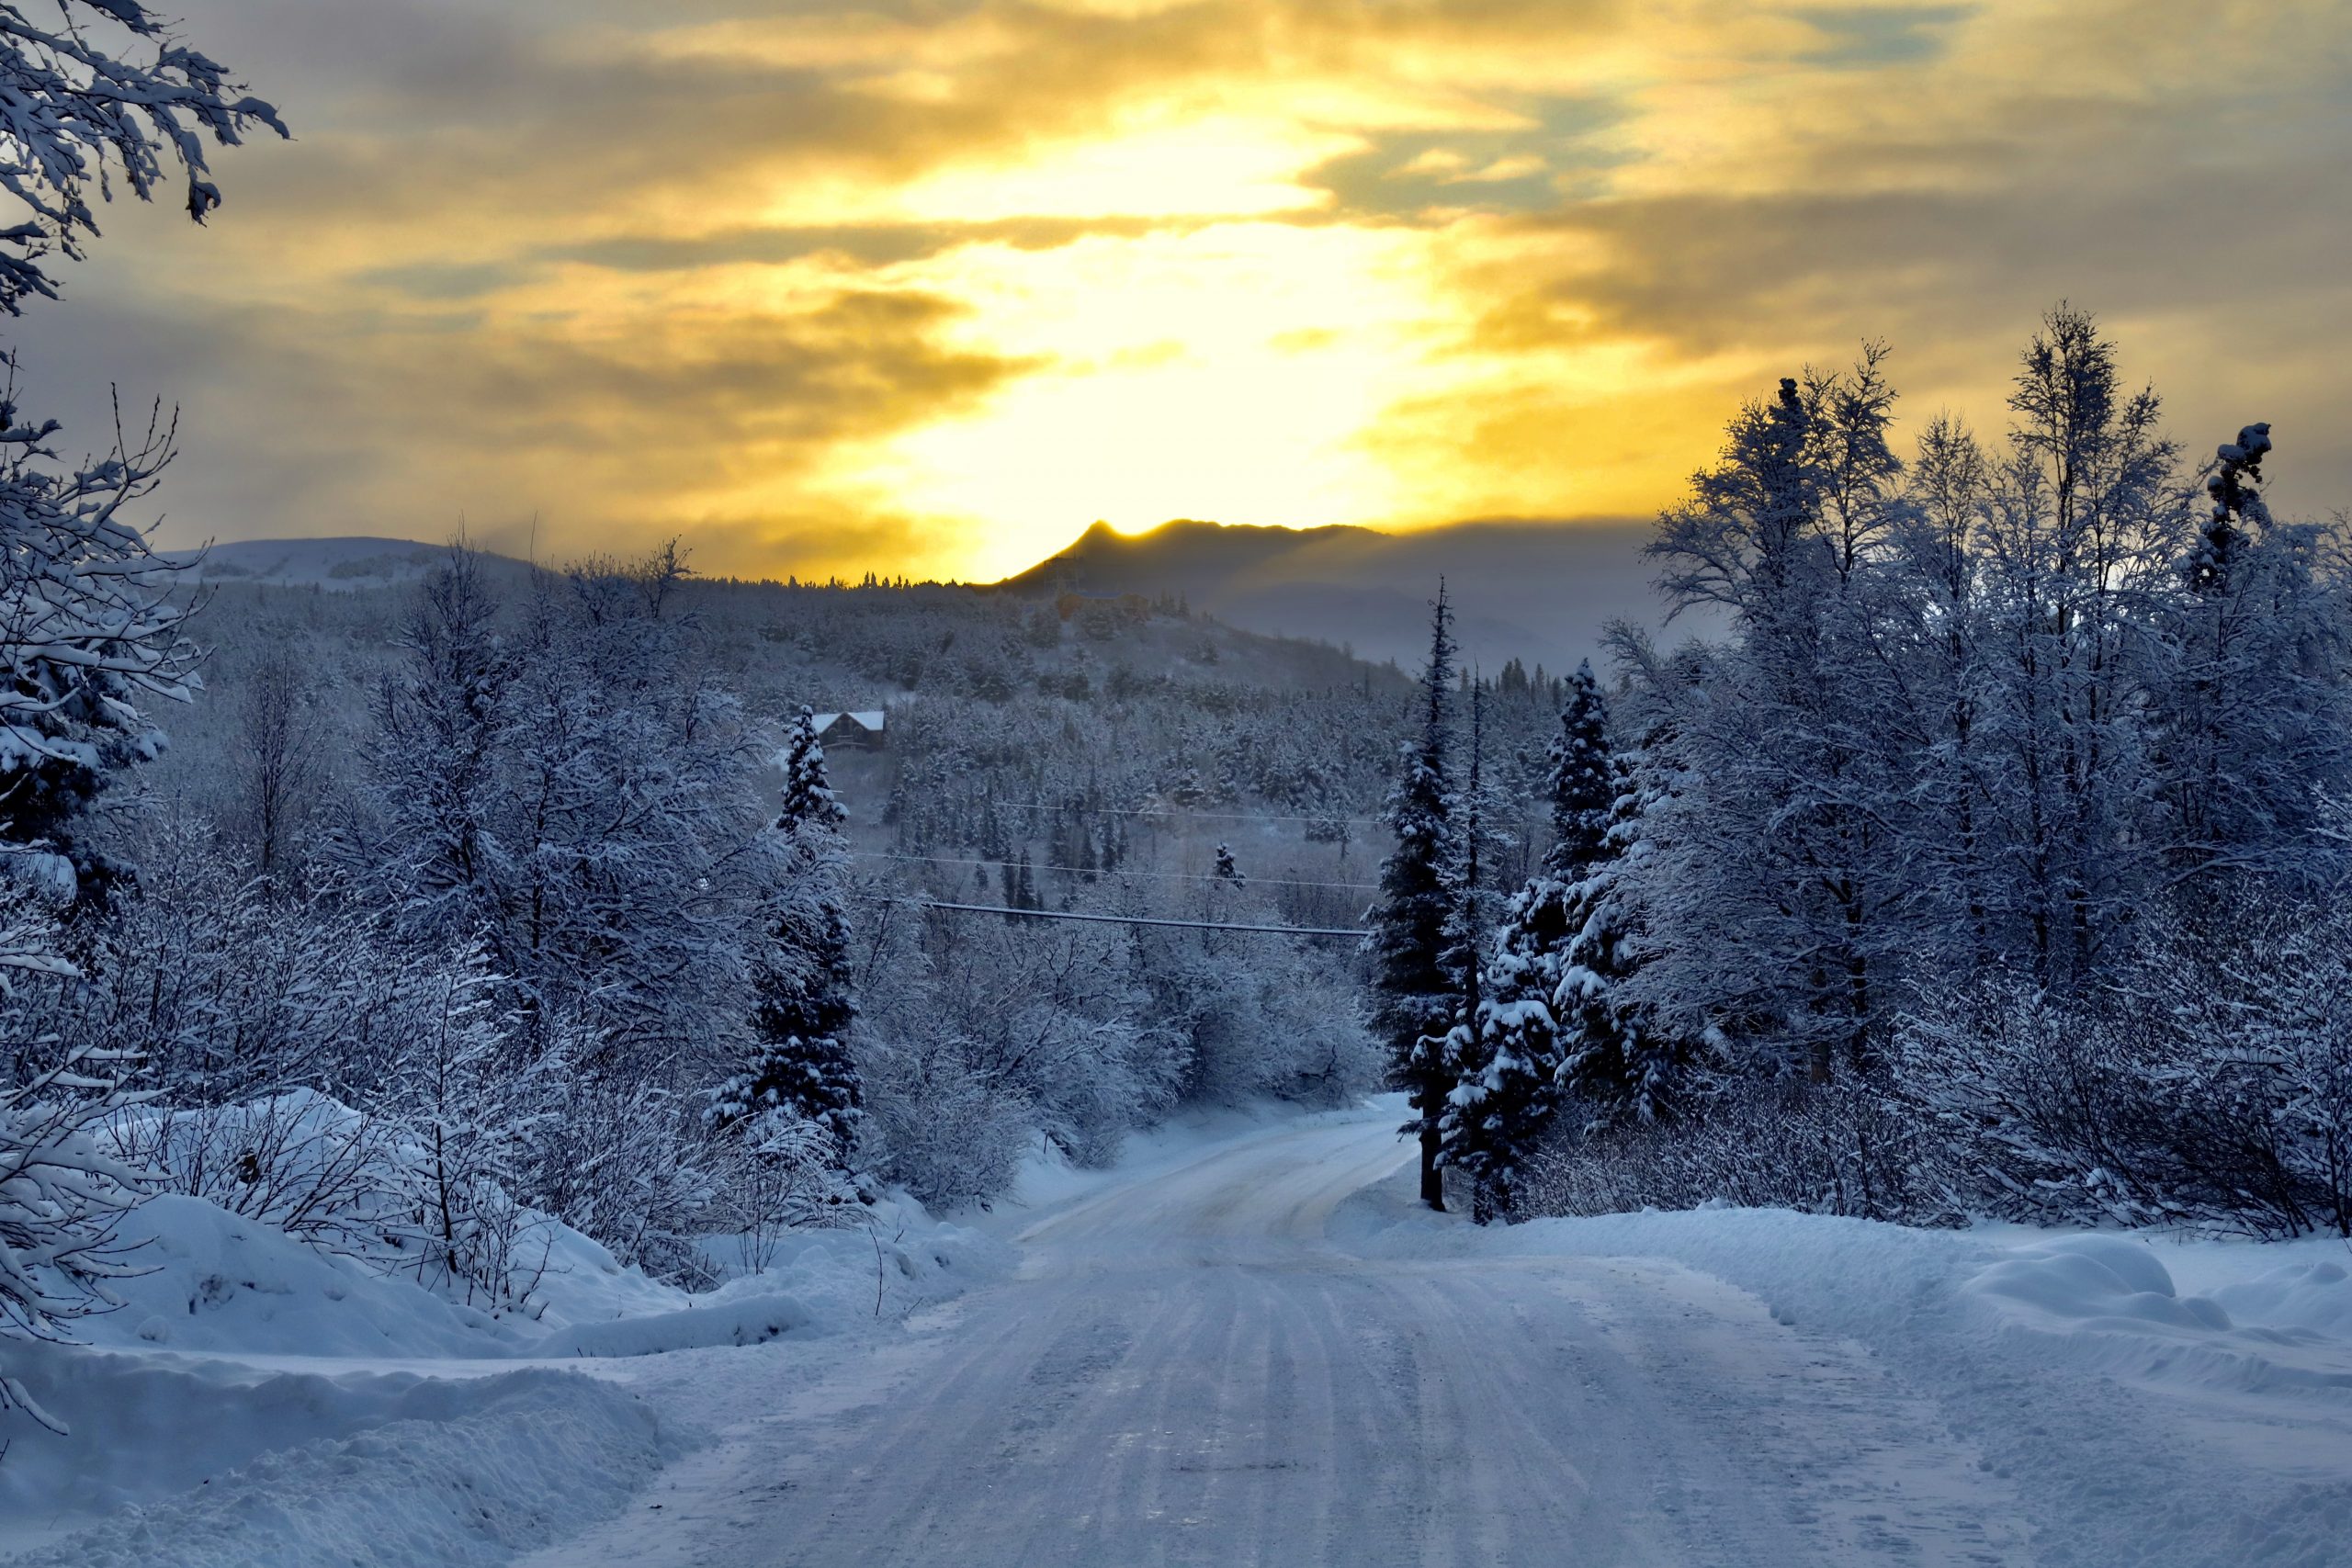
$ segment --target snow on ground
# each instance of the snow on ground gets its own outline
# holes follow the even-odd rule
[[[1415,1205],[1391,1102],[1304,1119],[1263,1110],[1185,1119],[1135,1142],[1115,1171],[1079,1171],[1041,1152],[1010,1199],[958,1224],[886,1204],[869,1227],[786,1236],[767,1269],[694,1297],[621,1269],[587,1239],[563,1232],[536,1321],[499,1320],[315,1252],[192,1199],[157,1200],[132,1221],[157,1271],[126,1283],[127,1308],[85,1325],[87,1347],[5,1347],[36,1394],[75,1426],[64,1440],[18,1427],[0,1470],[0,1551],[43,1568],[476,1564],[765,1563],[786,1540],[804,1562],[1553,1562],[1573,1539],[1578,1563],[2034,1563],[2042,1568],[2322,1567],[2352,1557],[2352,1248],[2330,1240],[2267,1247],[1999,1227],[1942,1234],[1794,1213],[1725,1209],[1552,1221],[1484,1231]]]
[[[768,1354],[822,1359],[819,1342],[888,1331],[910,1311],[1002,1272],[1009,1256],[1002,1244],[894,1201],[863,1212],[865,1225],[785,1236],[763,1269],[696,1296],[621,1268],[594,1241],[556,1225],[534,1316],[494,1318],[401,1279],[383,1277],[192,1197],[158,1197],[122,1227],[147,1271],[119,1285],[124,1308],[77,1323],[78,1346],[6,1344],[0,1351],[37,1400],[72,1427],[62,1438],[15,1418],[0,1472],[0,1555],[43,1564],[260,1565],[489,1563],[604,1517],[704,1435],[673,1401],[647,1397],[624,1358],[681,1360],[701,1347],[770,1347]]]
[[[1987,1471],[2013,1483],[2032,1506],[2036,1556],[2046,1568],[2256,1563],[2323,1568],[2352,1562],[2352,1248],[2337,1238],[2270,1245],[1991,1226],[1962,1233],[1917,1231],[1857,1220],[1731,1208],[1544,1221],[1483,1232],[1418,1212],[1408,1189],[1393,1182],[1360,1195],[1338,1215],[1334,1231],[1364,1254],[1390,1258],[1625,1258],[1670,1260],[1751,1292],[1782,1325],[1858,1344],[1936,1404],[1957,1436],[1981,1450]]]

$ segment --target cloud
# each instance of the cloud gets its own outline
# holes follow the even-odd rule
[[[1093,516],[1419,525],[1464,515],[1636,515],[1670,498],[1737,399],[1871,334],[1894,337],[1916,405],[1950,401],[1995,424],[2010,344],[2062,295],[2106,310],[2133,362],[2176,388],[2184,428],[2268,418],[2281,430],[2281,491],[2312,510],[2352,498],[2352,441],[2332,418],[2352,310],[2339,175],[2352,150],[2341,59],[2344,0],[2111,0],[1836,5],[1632,0],[956,0],[944,4],[722,0],[187,0],[187,35],[282,106],[299,139],[220,158],[228,206],[208,230],[119,204],[68,301],[22,324],[37,391],[90,425],[110,378],[181,401],[189,445],[172,494],[186,530],[444,533],[459,511],[595,546],[693,530],[713,570],[1009,570]]]

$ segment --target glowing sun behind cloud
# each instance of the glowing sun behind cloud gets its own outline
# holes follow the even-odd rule
[[[1949,403],[1996,423],[2007,354],[2039,309],[2064,296],[2104,310],[2137,370],[2173,389],[2184,434],[2267,418],[2281,431],[2281,493],[2309,509],[2352,500],[2352,446],[2334,419],[2352,313],[2339,170],[2352,152],[2342,52],[2344,1],[2030,0],[1837,6],[1498,0],[1338,7],[1309,0],[874,7],[726,0],[521,0],[493,8],[392,0],[189,0],[187,34],[281,103],[301,139],[225,164],[228,207],[199,234],[119,205],[109,223],[153,231],[103,249],[66,305],[27,320],[20,344],[47,383],[125,356],[77,351],[107,333],[136,338],[154,391],[184,403],[189,453],[173,497],[178,536],[371,532],[439,537],[463,514],[484,535],[537,515],[548,549],[626,548],[683,530],[707,570],[1001,573],[1023,567],[1098,517],[1132,530],[1180,514],[1252,523],[1420,525],[1476,514],[1590,518],[1645,513],[1669,499],[1736,400],[1870,334],[1893,338],[1910,408]],[[2263,310],[2240,309],[2257,250]]]

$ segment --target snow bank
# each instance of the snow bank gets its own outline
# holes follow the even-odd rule
[[[16,1426],[0,1473],[0,1558],[43,1564],[359,1564],[387,1568],[490,1562],[594,1523],[691,1440],[636,1396],[621,1368],[579,1362],[869,1331],[893,1325],[908,1311],[1009,1271],[1013,1255],[1002,1243],[898,1201],[878,1204],[857,1228],[787,1235],[770,1243],[766,1269],[695,1295],[620,1267],[601,1245],[564,1226],[546,1227],[548,1264],[529,1314],[493,1318],[399,1277],[385,1277],[194,1197],[154,1198],[128,1218],[120,1235],[147,1271],[120,1284],[124,1308],[79,1322],[80,1345],[0,1343],[0,1358],[72,1431],[66,1438]]]
[[[131,1348],[149,1347],[203,1351],[243,1350],[314,1356],[492,1356],[516,1337],[513,1327],[423,1289],[411,1280],[376,1274],[355,1262],[315,1250],[270,1225],[230,1213],[202,1199],[168,1195],[153,1198],[126,1218],[117,1235],[131,1251],[128,1261],[147,1271],[115,1287],[126,1306],[79,1323],[78,1336],[93,1344]]]
[[[1964,1282],[1962,1293],[2007,1329],[2051,1342],[2050,1352],[2082,1369],[2144,1383],[2245,1393],[2352,1392],[2352,1276],[2345,1269],[2343,1244],[2320,1244],[2334,1255],[2273,1263],[2267,1249],[2249,1245],[2169,1243],[2162,1251],[2136,1239],[2107,1234],[2066,1234],[2010,1247]],[[2181,1292],[2165,1255],[2221,1281],[2210,1295]]]
[[[342,1440],[281,1447],[213,1485],[126,1513],[69,1540],[47,1542],[22,1560],[76,1568],[401,1568],[494,1564],[528,1547],[612,1516],[673,1451],[645,1404],[615,1386],[563,1371],[525,1371],[469,1383],[418,1380],[411,1392],[415,1408]],[[173,1433],[180,1447],[210,1448],[219,1422],[193,1416]]]
[[[1333,1219],[1332,1240],[1378,1257],[1644,1258],[1674,1260],[1751,1292],[1792,1331],[1860,1341],[1901,1382],[1932,1400],[1951,1426],[2033,1504],[2037,1554],[2044,1568],[2204,1568],[2225,1562],[2286,1568],[2340,1568],[2352,1514],[2352,1256],[2340,1241],[2276,1245],[2154,1242],[2118,1235],[1992,1227],[1953,1234],[1781,1211],[1724,1208],[1540,1221],[1486,1231],[1418,1207],[1407,1175],[1352,1198]]]
[[[676,1350],[758,1344],[784,1337],[816,1337],[895,1321],[909,1311],[1010,1273],[1015,1256],[1006,1244],[970,1227],[933,1220],[914,1201],[897,1195],[876,1203],[854,1226],[794,1233],[771,1240],[764,1268],[729,1280],[715,1291],[658,1302],[615,1292],[628,1310],[584,1312],[596,1294],[584,1287],[548,1310],[548,1327],[532,1353],[547,1356],[632,1357]],[[722,1266],[734,1242],[722,1236],[705,1244],[712,1261]]]

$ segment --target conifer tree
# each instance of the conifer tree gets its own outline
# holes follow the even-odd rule
[[[1444,1116],[1442,1159],[1463,1169],[1474,1183],[1474,1218],[1482,1223],[1508,1212],[1520,1163],[1554,1108],[1563,1046],[1551,1005],[1578,927],[1572,896],[1606,854],[1605,835],[1612,795],[1605,705],[1587,662],[1569,684],[1560,734],[1551,748],[1552,845],[1540,869],[1513,898],[1452,1041],[1455,1080]]]
[[[1438,1158],[1443,1102],[1453,1082],[1421,1047],[1425,1038],[1443,1028],[1457,999],[1459,978],[1446,964],[1456,897],[1450,760],[1453,743],[1452,698],[1455,652],[1451,612],[1442,581],[1432,613],[1430,651],[1422,677],[1422,735],[1404,747],[1385,814],[1396,841],[1380,872],[1380,897],[1368,915],[1375,994],[1371,1021],[1375,1033],[1389,1048],[1393,1078],[1407,1090],[1415,1114],[1399,1131],[1419,1138],[1421,1198],[1434,1210],[1444,1207]]]
[[[804,704],[793,722],[785,754],[785,782],[778,822],[778,828],[815,827],[836,830],[847,820],[847,814],[829,784],[823,749],[815,730],[813,711]]]
[[[1449,1085],[1436,1115],[1440,1145],[1436,1163],[1442,1167],[1459,1163],[1456,1148],[1464,1122],[1481,1119],[1480,1089],[1490,1055],[1488,1040],[1482,1027],[1480,944],[1484,931],[1482,849],[1492,832],[1484,761],[1486,687],[1474,678],[1465,786],[1455,801],[1454,904],[1447,921],[1443,969],[1457,979],[1458,991],[1450,1029],[1423,1037],[1413,1058],[1416,1073]],[[1485,1179],[1473,1179],[1473,1218],[1482,1225],[1493,1214],[1492,1188]]]
[[[1609,766],[1612,798],[1603,838],[1581,878],[1566,892],[1565,917],[1569,936],[1550,1004],[1559,1043],[1554,1085],[1561,1095],[1576,1102],[1590,1124],[1617,1121],[1656,1122],[1669,1110],[1676,1079],[1691,1055],[1629,995],[1626,983],[1641,966],[1643,929],[1637,899],[1649,846],[1644,841],[1645,818],[1667,786],[1634,762],[1620,758]]]
[[[822,749],[806,705],[795,720],[785,757],[786,781],[782,810],[767,839],[781,863],[775,897],[770,901],[771,938],[754,960],[753,1059],[748,1070],[729,1080],[717,1094],[714,1113],[723,1123],[741,1123],[776,1113],[817,1122],[831,1136],[838,1156],[845,1162],[863,1116],[861,1079],[844,1041],[856,1010],[850,995],[847,924],[842,908],[842,848],[839,829],[847,816],[829,784]]]

